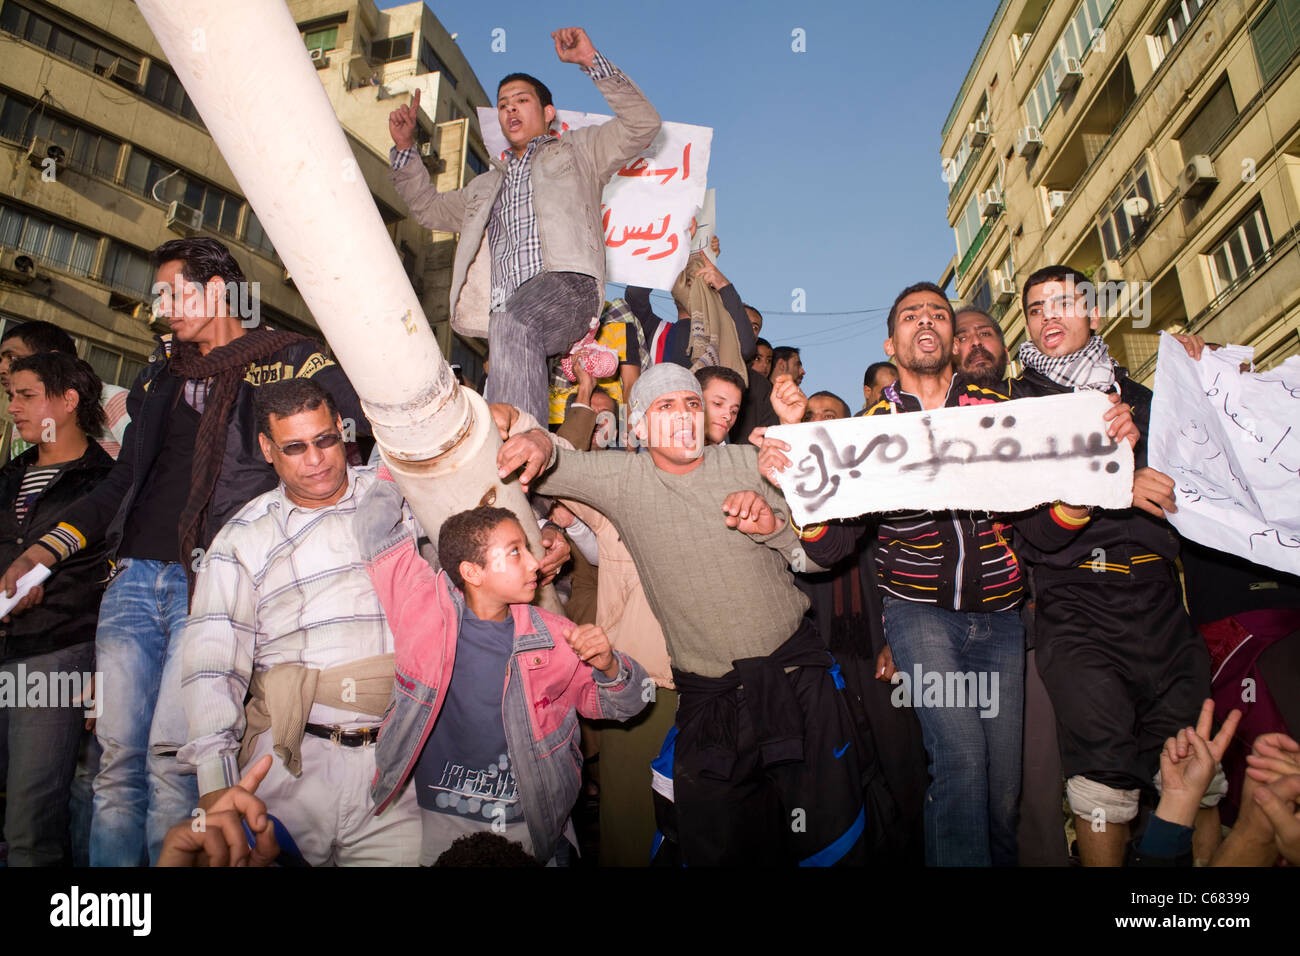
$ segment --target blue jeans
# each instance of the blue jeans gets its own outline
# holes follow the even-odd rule
[[[141,866],[157,858],[166,829],[189,816],[199,799],[194,774],[183,775],[174,754],[167,756],[149,754],[150,742],[187,740],[186,721],[180,695],[181,639],[188,614],[188,593],[185,572],[181,563],[139,559],[122,559],[123,568],[111,582],[102,600],[96,639],[97,669],[103,674],[102,713],[95,728],[103,753],[95,780],[90,852],[91,866]]]
[[[1018,797],[1020,788],[1024,658],[1024,629],[1017,611],[989,613],[958,612],[884,595],[884,630],[896,668],[905,676],[893,695],[894,704],[916,706],[929,762],[931,782],[926,795],[924,822],[927,866],[1016,866],[1016,842]]]

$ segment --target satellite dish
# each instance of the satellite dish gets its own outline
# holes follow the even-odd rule
[[[1140,196],[1136,196],[1125,200],[1123,203],[1123,208],[1126,214],[1132,218],[1144,218],[1150,209],[1150,204],[1146,198]]]

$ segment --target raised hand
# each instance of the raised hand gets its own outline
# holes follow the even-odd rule
[[[415,139],[421,91],[417,88],[413,94],[409,105],[400,106],[389,114],[389,126],[390,134],[396,147],[400,150],[412,148],[415,144]]]
[[[595,49],[583,28],[571,27],[558,29],[551,34],[555,42],[555,47],[557,55],[562,62],[572,63],[591,68],[595,52]]]
[[[802,422],[807,406],[807,398],[794,381],[791,375],[784,373],[775,377],[772,382],[771,403],[774,410],[782,424],[793,424]]]

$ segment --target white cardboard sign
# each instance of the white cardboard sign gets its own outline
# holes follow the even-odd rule
[[[1240,363],[1253,359],[1253,348],[1237,346],[1205,351],[1199,361],[1192,360],[1178,342],[1162,332],[1155,381],[1148,450],[1149,465],[1174,479],[1177,511],[1168,517],[1179,533],[1200,543],[1291,574],[1300,574],[1300,357],[1293,356],[1267,373],[1240,372]]]
[[[1103,414],[1113,406],[1105,395],[1092,390],[999,403],[773,427],[766,434],[790,443],[792,466],[779,476],[783,493],[798,524],[908,509],[981,511],[1011,513],[1055,501],[1109,508],[1128,508],[1132,497],[1133,455],[1128,441],[1113,442],[1107,434]]]

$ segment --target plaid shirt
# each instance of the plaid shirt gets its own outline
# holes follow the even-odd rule
[[[190,739],[177,756],[197,768],[200,792],[233,785],[241,778],[236,759],[245,728],[244,699],[253,669],[262,671],[287,662],[321,670],[394,650],[394,641],[352,529],[359,501],[375,482],[375,469],[348,469],[348,490],[334,506],[307,510],[286,499],[283,485],[254,499],[228,522],[214,540],[201,569],[186,630],[182,683]],[[307,718],[313,723],[338,724],[346,729],[377,724],[377,715],[346,712],[316,704]]]
[[[533,202],[533,188],[531,178],[531,161],[538,147],[556,137],[548,133],[530,141],[522,157],[517,157],[511,152],[507,154],[505,176],[494,205],[488,225],[487,235],[492,255],[490,310],[500,311],[521,285],[545,270]],[[618,75],[617,69],[599,53],[595,52],[592,67],[580,67],[594,80]],[[395,146],[390,153],[393,170],[401,169],[414,153],[415,147],[398,151]]]

